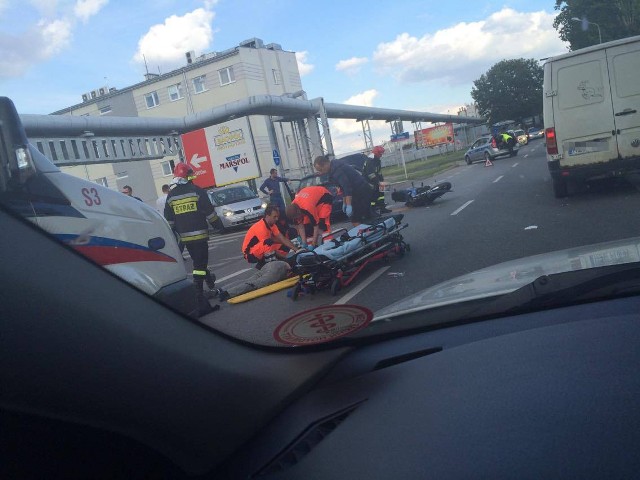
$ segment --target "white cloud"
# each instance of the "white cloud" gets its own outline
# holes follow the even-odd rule
[[[361,123],[350,119],[335,119],[331,121],[331,131],[338,135],[343,135],[357,133],[362,131]],[[376,89],[371,89],[352,96],[342,103],[349,105],[368,106],[373,106],[374,99],[380,94]],[[375,122],[369,122],[373,124]]]
[[[306,62],[309,60],[307,59],[308,51],[301,51],[295,53],[299,71],[301,77],[307,75],[313,70],[315,66]]]
[[[72,25],[70,21],[66,20],[55,20],[51,22],[47,22],[43,21],[39,22],[38,27],[41,33],[42,46],[42,50],[41,54],[43,58],[48,58],[62,51],[70,42],[72,35]]]
[[[348,74],[351,75],[359,72],[362,66],[369,61],[367,57],[353,57],[346,60],[339,61],[335,68],[338,71],[343,71]]]
[[[133,58],[135,62],[142,64],[146,58],[147,63],[168,68],[172,68],[184,63],[186,51],[194,50],[198,54],[209,48],[213,38],[213,32],[211,24],[216,14],[212,11],[203,8],[199,8],[182,16],[173,15],[165,19],[164,23],[153,25],[146,34],[141,37],[138,43],[138,49]]]
[[[5,78],[19,77],[23,74],[34,64],[48,59],[64,50],[70,43],[72,36],[72,22],[64,19],[49,21],[41,20],[25,32],[14,35],[0,33],[0,79]]]
[[[82,22],[87,22],[90,17],[98,13],[108,2],[108,0],[77,0],[76,4],[74,8],[74,13]]]
[[[373,55],[374,62],[381,72],[390,73],[402,82],[417,82],[441,79],[456,83],[465,83],[475,79],[494,63],[506,58],[541,58],[566,51],[566,46],[559,38],[552,24],[556,14],[543,11],[526,13],[521,13],[509,8],[504,8],[481,21],[468,23],[462,22],[445,29],[418,38],[407,33],[399,34],[394,41],[379,44]]]

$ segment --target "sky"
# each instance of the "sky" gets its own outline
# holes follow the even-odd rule
[[[163,73],[185,65],[185,51],[194,50],[196,55],[231,48],[253,36],[296,53],[303,86],[308,98],[323,97],[326,102],[455,114],[461,106],[473,102],[470,94],[474,80],[500,60],[511,58],[543,58],[568,51],[553,26],[555,0],[500,1],[478,0],[419,1],[385,2],[377,0],[297,0],[0,0],[0,95],[11,97],[20,113],[46,114],[81,102],[81,94],[105,85],[120,89],[142,81],[145,69],[143,53],[150,71]],[[331,132],[337,154],[365,147],[360,124],[351,120],[332,120]],[[383,122],[371,122],[375,144],[389,139],[390,127]]]

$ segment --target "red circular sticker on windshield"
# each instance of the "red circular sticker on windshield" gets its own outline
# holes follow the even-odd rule
[[[290,345],[302,346],[328,342],[352,333],[368,325],[373,317],[372,311],[367,308],[355,305],[326,305],[299,313],[282,322],[275,330],[274,337],[276,341]]]

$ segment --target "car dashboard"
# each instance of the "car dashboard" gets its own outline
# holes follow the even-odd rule
[[[490,320],[431,331],[359,348],[339,362],[315,388],[290,407],[227,464],[224,478],[313,479],[342,478],[390,479],[397,478],[632,478],[640,469],[640,410],[640,375],[636,372],[640,361],[640,300],[636,297]]]

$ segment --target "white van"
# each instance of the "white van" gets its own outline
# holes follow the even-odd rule
[[[193,314],[196,310],[196,299],[194,286],[187,276],[182,255],[173,232],[164,218],[153,208],[136,199],[91,182],[64,173],[28,142],[15,108],[9,99],[0,97],[0,165],[0,204],[36,224],[56,238],[143,291],[186,314]],[[55,282],[56,272],[41,272],[37,274],[50,275]]]
[[[568,182],[580,182],[640,172],[640,35],[593,46],[551,58],[544,65],[543,107],[548,166],[552,177],[555,197],[566,197]]]

